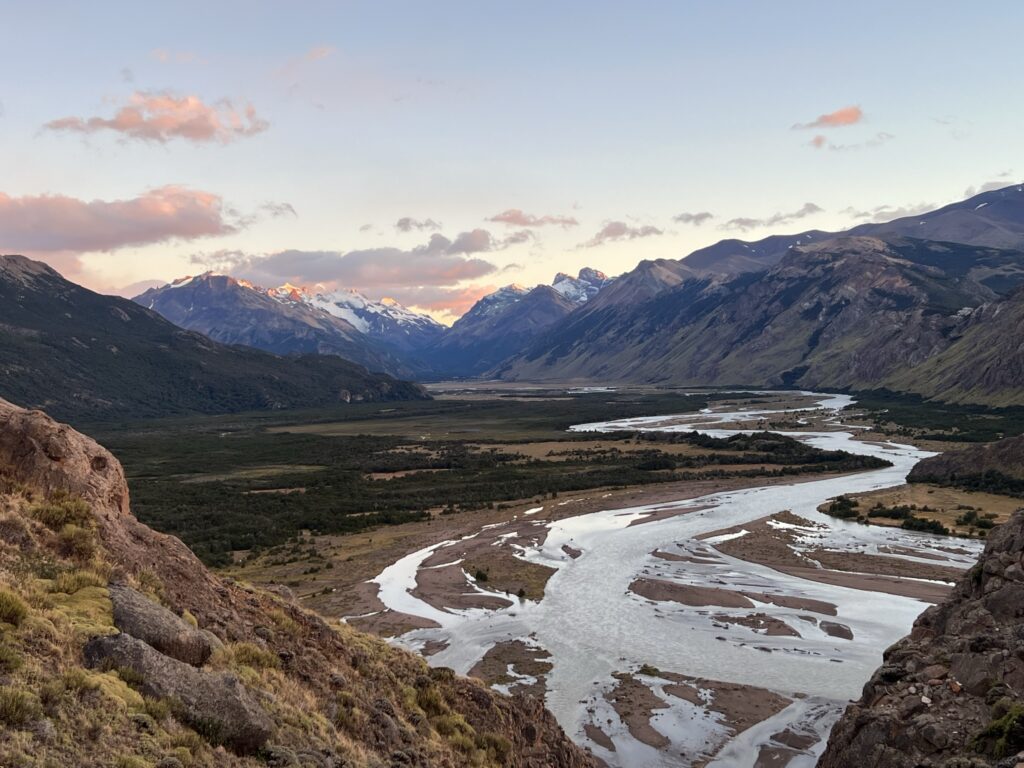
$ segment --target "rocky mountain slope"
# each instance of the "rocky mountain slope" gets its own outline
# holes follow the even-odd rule
[[[1024,760],[1024,625],[1024,510],[990,533],[983,556],[944,603],[930,608],[917,620],[910,635],[886,651],[882,666],[865,686],[861,699],[849,707],[832,732],[828,746],[818,764],[819,768],[1013,768]]]
[[[198,332],[224,344],[248,346],[281,355],[319,354],[339,356],[373,370],[406,377],[414,375],[418,367],[409,364],[397,350],[390,350],[379,334],[375,337],[364,332],[370,325],[351,311],[347,312],[327,295],[317,298],[303,289],[290,286],[267,290],[225,275],[207,273],[148,290],[133,300],[139,304],[153,310],[179,327]]]
[[[132,517],[123,471],[115,458],[93,441],[37,411],[26,411],[0,400],[0,724],[0,764],[24,766],[116,766],[123,768],[302,766],[309,768],[382,768],[386,766],[502,766],[580,768],[593,765],[591,758],[571,743],[537,699],[503,696],[443,669],[430,670],[422,659],[340,625],[329,625],[282,596],[221,579],[208,572],[179,540],[152,531]]]
[[[957,333],[949,347],[914,369],[899,372],[890,379],[894,389],[916,392],[954,402],[984,402],[998,407],[1024,403],[1024,291],[1017,290],[1003,300],[981,307]]]
[[[44,408],[61,417],[77,419],[128,418],[191,412],[205,413],[336,404],[359,400],[408,399],[426,397],[418,386],[369,372],[364,368],[336,357],[308,356],[287,359],[253,349],[227,346],[180,328],[151,311],[125,299],[99,295],[68,281],[46,265],[16,255],[0,257],[0,395],[27,406]]]
[[[480,301],[465,315],[455,322],[449,332],[428,352],[436,369],[455,376],[474,376],[482,373],[523,349],[543,331],[572,313],[578,304],[553,288],[542,285],[528,291],[518,286],[510,286]]]
[[[499,365],[494,372],[508,379],[583,379],[609,381],[670,382],[677,385],[774,385],[865,389],[885,386],[944,351],[969,330],[975,314],[988,317],[1007,291],[1024,281],[1024,253],[902,238],[847,237],[796,247],[767,272],[745,272],[733,277],[707,275],[680,279],[677,285],[644,301],[609,302],[601,297],[539,336],[524,353]],[[1020,398],[1019,381],[1001,387],[999,396],[971,390],[971,397],[1005,396],[1008,389],[1019,388],[1009,396]],[[619,285],[613,284],[605,293],[613,294]]]

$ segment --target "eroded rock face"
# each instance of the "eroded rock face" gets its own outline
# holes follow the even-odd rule
[[[180,702],[182,716],[191,726],[211,739],[244,754],[254,753],[266,743],[273,730],[273,724],[253,697],[236,677],[228,674],[205,672],[163,654],[139,639],[123,633],[119,635],[94,638],[85,646],[84,655],[87,665],[94,668],[105,666],[130,669],[141,677],[140,687],[146,695]]]
[[[96,508],[113,515],[128,515],[129,503],[128,489],[121,465],[105,448],[68,426],[52,419],[42,412],[25,410],[0,398],[0,468],[24,484],[47,491],[64,490],[81,497]]]
[[[212,654],[213,644],[209,636],[194,628],[173,613],[132,588],[121,584],[110,584],[109,593],[113,608],[114,623],[119,630],[143,641],[162,653],[182,662],[195,666],[202,666]]]
[[[1024,704],[1024,548],[1024,511],[1018,511],[1007,523],[992,530],[979,563],[963,579],[944,603],[929,608],[916,622],[910,635],[886,651],[883,664],[865,686],[861,699],[849,707],[833,731],[818,768],[950,768],[1016,765],[1018,752],[1024,749],[1024,714],[1015,719],[1014,708]]]

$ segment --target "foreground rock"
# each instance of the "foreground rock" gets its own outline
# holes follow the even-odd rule
[[[209,637],[191,626],[169,610],[157,604],[141,593],[123,584],[112,584],[109,588],[109,595],[112,603],[114,623],[122,632],[141,640],[158,651],[179,661],[195,666],[202,666],[209,658],[213,650],[213,643]]]
[[[179,710],[182,719],[213,742],[223,744],[242,754],[254,753],[267,742],[273,730],[273,724],[259,705],[238,679],[232,675],[202,672],[181,661],[166,656],[139,639],[123,633],[119,635],[95,638],[84,647],[84,655],[87,665],[94,668],[128,669],[140,678],[139,686],[143,693],[154,698],[171,700]]]
[[[1024,585],[1024,511],[1019,511],[1006,523],[992,531],[979,564],[969,572],[946,601],[930,608],[917,620],[910,635],[886,651],[883,665],[866,685],[861,699],[849,707],[835,728],[819,764],[819,768],[970,768],[1015,766],[1024,759],[1017,754],[1024,749]]]

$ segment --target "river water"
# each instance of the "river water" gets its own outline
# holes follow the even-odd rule
[[[915,599],[813,582],[719,553],[715,563],[674,562],[651,556],[658,549],[685,554],[706,547],[695,537],[789,510],[819,526],[804,532],[818,547],[877,555],[880,548],[904,547],[920,554],[925,563],[938,556],[966,569],[981,549],[975,544],[964,544],[968,554],[950,554],[948,539],[840,521],[818,513],[816,507],[839,494],[864,492],[902,484],[915,463],[929,454],[911,446],[863,442],[839,424],[840,410],[851,402],[847,396],[817,395],[807,409],[832,414],[836,431],[786,433],[820,448],[877,456],[892,462],[892,467],[815,481],[752,488],[679,500],[675,506],[707,508],[630,527],[654,507],[614,509],[548,522],[542,509],[532,510],[536,525],[548,528],[543,544],[522,549],[520,557],[557,568],[542,599],[498,610],[441,610],[410,594],[421,563],[447,542],[410,554],[386,569],[376,578],[382,601],[389,609],[437,621],[441,629],[415,630],[395,640],[414,649],[433,639],[449,644],[428,661],[466,674],[495,643],[519,638],[552,654],[546,702],[568,734],[613,766],[687,766],[710,745],[719,751],[713,766],[753,766],[762,747],[772,744],[771,737],[787,727],[825,737],[848,699],[854,698],[880,661],[883,649],[906,634],[926,604]],[[603,695],[616,683],[613,673],[635,672],[642,664],[697,678],[763,687],[793,698],[793,703],[768,721],[732,736],[715,713],[662,692],[663,680],[640,676],[666,704],[649,722],[670,744],[658,750],[634,737]],[[834,620],[851,628],[854,640],[839,639],[796,618],[807,611],[758,604],[756,609],[800,627],[800,637],[761,635],[741,626],[722,626],[707,610],[643,599],[627,589],[640,576],[684,584],[742,589],[825,601],[838,607]],[[748,410],[643,418],[576,426],[577,431],[644,430],[697,430],[718,436],[733,434],[726,425],[781,413],[776,410]],[[791,757],[791,768],[811,766],[824,746],[823,740]],[[614,742],[614,752],[592,742],[583,729],[588,723],[600,726]],[[583,553],[576,558],[566,555],[563,544]]]

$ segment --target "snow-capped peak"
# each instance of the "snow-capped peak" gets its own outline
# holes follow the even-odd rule
[[[560,272],[554,278],[552,286],[556,291],[575,303],[584,303],[595,296],[602,289],[612,281],[603,272],[590,268],[583,268],[575,278],[568,274]]]

